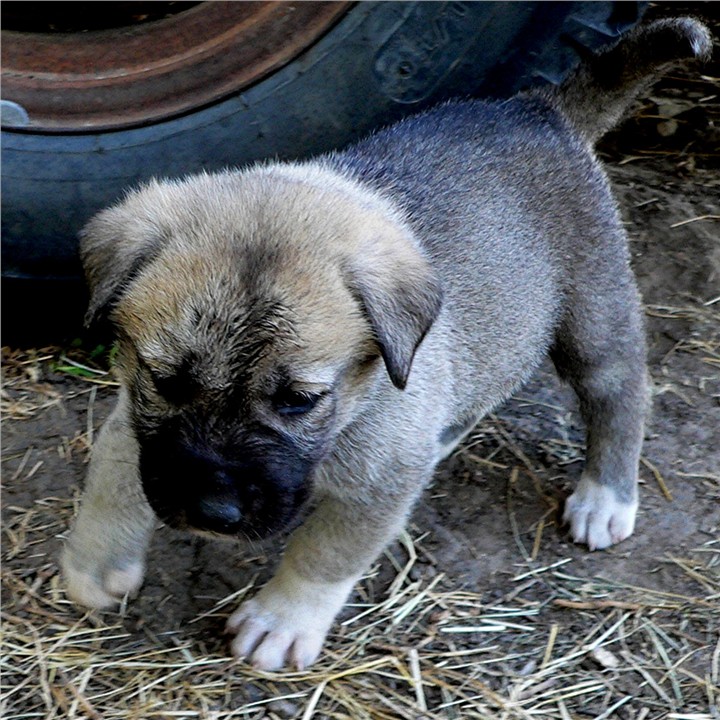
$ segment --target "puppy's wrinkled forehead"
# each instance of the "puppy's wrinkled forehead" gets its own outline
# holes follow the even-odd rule
[[[333,247],[337,240],[333,235],[346,232],[342,219],[333,222],[331,208],[318,207],[317,198],[305,197],[294,188],[246,188],[240,193],[214,188],[211,197],[196,187],[164,189],[162,197],[157,199],[150,229],[135,227],[158,237],[148,256],[114,310],[114,316],[142,358],[162,369],[171,370],[182,358],[199,357],[206,368],[252,367],[267,355],[290,358],[293,364],[317,373],[356,353],[358,340],[370,336],[356,301],[347,287]]]

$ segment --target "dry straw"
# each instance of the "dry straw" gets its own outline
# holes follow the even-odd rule
[[[717,720],[720,697],[720,540],[711,538],[683,556],[661,558],[687,578],[688,594],[671,593],[573,574],[570,557],[543,565],[537,561],[536,546],[545,523],[553,523],[553,499],[548,498],[549,512],[532,534],[532,551],[515,528],[519,559],[508,575],[504,595],[489,600],[480,593],[461,590],[433,564],[433,554],[423,546],[428,537],[412,526],[386,555],[384,565],[394,567],[394,580],[378,589],[372,572],[360,585],[355,600],[331,634],[323,658],[308,671],[264,674],[223,654],[220,644],[206,652],[199,629],[207,618],[224,618],[241,597],[255,590],[251,584],[218,601],[180,629],[157,636],[131,623],[123,608],[119,613],[78,613],[64,596],[53,553],[74,512],[77,499],[48,496],[22,507],[5,502],[3,531],[2,717],[6,720],[71,718],[145,720],[150,718],[352,720],[471,720],[549,719]],[[5,422],[20,422],[83,395],[92,413],[95,383],[109,380],[94,373],[57,385],[42,380],[56,352],[6,353],[3,395]],[[506,469],[508,476],[508,519],[513,524],[512,488],[520,473],[536,478],[537,469],[497,421],[490,420],[479,432],[494,437],[500,446],[484,457],[479,444],[471,439],[463,451],[481,468]],[[6,463],[8,490],[39,472],[29,452]],[[90,422],[58,450],[67,459],[87,451]],[[716,491],[719,478],[703,477]],[[701,346],[712,357],[716,346]]]
[[[685,596],[574,576],[555,565],[518,575],[510,582],[508,596],[487,604],[477,593],[454,590],[442,575],[393,583],[385,596],[372,604],[358,603],[331,637],[322,660],[309,671],[267,675],[228,658],[200,652],[191,626],[171,637],[153,638],[126,628],[122,615],[81,616],[70,608],[60,589],[52,562],[33,567],[27,562],[36,539],[62,532],[73,505],[67,501],[49,497],[31,509],[7,508],[10,519],[5,541],[6,556],[26,559],[26,564],[8,563],[3,571],[3,719],[28,718],[318,718],[350,719],[640,717],[636,714],[620,715],[620,707],[649,710],[645,716],[710,720],[718,699],[718,631],[720,627],[720,541],[709,541],[685,558],[668,558],[707,590],[705,594]],[[423,551],[409,533],[402,540],[417,555]]]

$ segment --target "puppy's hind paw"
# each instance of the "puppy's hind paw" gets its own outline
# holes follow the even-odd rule
[[[62,574],[65,580],[67,595],[76,604],[93,609],[109,609],[118,605],[126,595],[132,596],[136,594],[142,584],[144,577],[144,563],[137,561],[130,562],[121,568],[111,568],[104,572],[94,572],[88,568],[80,569],[76,566],[71,552],[66,547],[61,559]]]
[[[574,542],[587,544],[590,550],[604,549],[629,537],[633,532],[638,505],[637,501],[628,503],[619,501],[612,487],[606,486],[584,477],[580,482],[575,492],[567,499],[563,518],[564,522],[570,525],[570,531]]]

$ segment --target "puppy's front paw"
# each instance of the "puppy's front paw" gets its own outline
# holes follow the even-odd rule
[[[77,604],[94,609],[107,609],[118,605],[124,596],[136,594],[143,582],[145,569],[144,562],[138,560],[130,561],[121,566],[104,568],[101,564],[87,560],[83,561],[74,553],[70,547],[66,545],[61,558],[61,566],[66,585],[67,595]]]
[[[236,657],[248,659],[254,667],[267,671],[276,670],[288,665],[302,670],[315,661],[319,654],[328,630],[350,591],[353,582],[332,584],[309,582],[296,577],[289,579],[282,571],[253,598],[244,602],[236,612],[231,615],[227,622],[227,632],[237,634],[231,643],[231,651]]]
[[[620,502],[612,488],[583,477],[574,493],[567,499],[563,519],[570,527],[572,538],[577,543],[586,543],[590,550],[604,549],[629,537],[633,532],[638,505],[637,501],[629,503]]]

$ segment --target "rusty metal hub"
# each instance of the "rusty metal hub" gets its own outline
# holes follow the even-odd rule
[[[97,30],[61,32],[36,32],[2,30],[2,77],[3,99],[16,104],[27,113],[26,131],[72,132],[117,129],[164,119],[206,105],[249,86],[290,61],[327,31],[348,9],[350,2],[298,2],[202,2],[163,18],[142,22],[142,17],[128,25]],[[97,5],[107,8],[117,3],[106,2]]]

